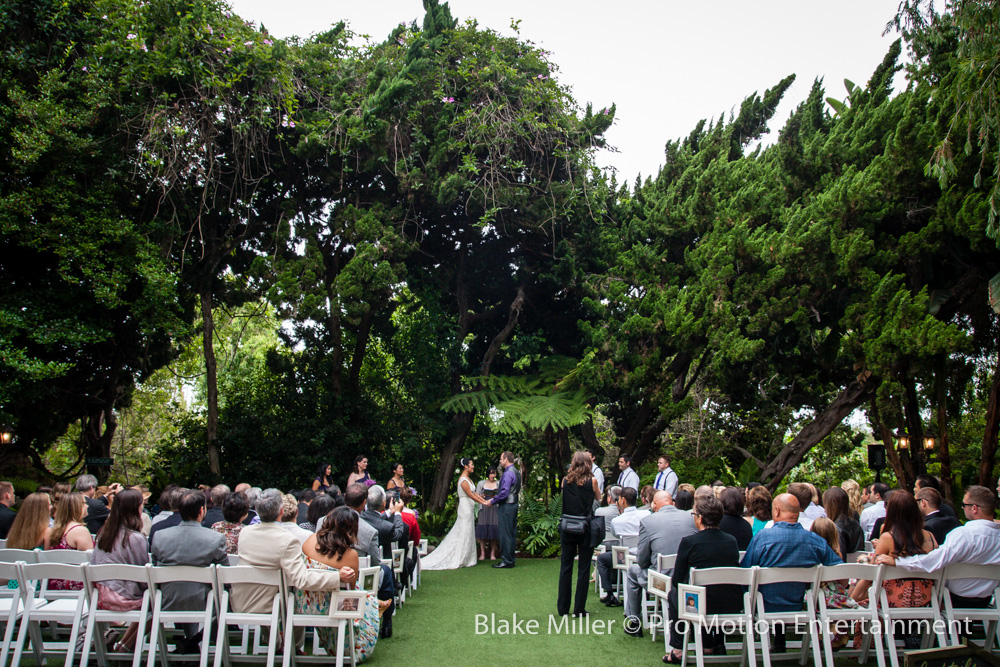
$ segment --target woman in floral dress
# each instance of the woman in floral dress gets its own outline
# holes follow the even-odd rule
[[[357,572],[359,563],[358,554],[352,547],[357,542],[358,514],[349,508],[342,506],[334,509],[325,519],[319,531],[303,544],[303,554],[307,567],[321,569],[336,569],[347,567]],[[380,615],[389,604],[388,599],[381,604],[374,591],[368,591],[363,618],[354,621],[355,644],[353,648],[358,661],[366,660],[373,651],[379,635]],[[331,592],[296,590],[296,613],[325,615],[329,613]],[[330,628],[317,628],[322,646],[330,653],[335,652],[336,629]],[[353,587],[354,581],[345,581],[342,577],[341,582]]]

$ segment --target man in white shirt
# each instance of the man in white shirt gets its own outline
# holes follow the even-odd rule
[[[640,486],[640,479],[638,474],[631,466],[631,458],[627,455],[623,455],[619,457],[619,466],[621,470],[618,480],[617,486],[633,488],[638,493]]]
[[[787,493],[795,497],[799,504],[799,507],[807,507],[812,497],[811,484],[795,482],[788,485]],[[801,524],[805,530],[810,531],[814,520],[806,516],[802,511],[798,513],[797,523]],[[775,523],[772,519],[765,524],[765,529],[771,528]]]
[[[593,451],[588,451],[592,466],[592,473],[595,479],[597,480],[599,489],[603,496],[604,491],[605,479],[604,474],[600,467],[596,463],[596,457]]]
[[[884,554],[877,557],[876,564],[895,565],[912,572],[930,572],[938,570],[954,563],[1000,565],[1000,524],[994,522],[993,518],[996,502],[991,491],[983,486],[969,486],[966,491],[961,506],[969,522],[948,532],[947,539],[939,547],[925,554],[897,558]],[[960,608],[987,608],[999,577],[992,579],[949,579],[946,584],[954,606]],[[1000,576],[1000,566],[996,570]]]
[[[884,498],[889,491],[888,485],[881,483],[874,483],[872,487],[870,498],[874,505],[862,511],[859,522],[866,536],[870,535],[876,521],[880,518],[885,518],[886,512]]]
[[[817,505],[815,501],[818,496],[815,488],[812,484],[806,483],[804,484],[811,490],[812,496],[806,508],[803,512],[807,518],[813,521],[819,518],[826,518],[827,516],[826,510],[821,505]]]
[[[679,480],[677,473],[671,468],[669,456],[665,455],[661,455],[658,459],[657,465],[659,470],[653,484],[655,491],[666,491],[671,494],[671,498],[675,495]]]
[[[637,510],[637,495],[631,487],[622,489],[616,503],[621,514],[610,520],[612,536],[616,538],[639,536],[640,520],[651,513],[647,510]],[[612,553],[609,551],[598,556],[597,563],[597,570],[600,577],[601,585],[608,594],[601,600],[608,606],[617,606],[621,604],[615,596],[611,589]]]

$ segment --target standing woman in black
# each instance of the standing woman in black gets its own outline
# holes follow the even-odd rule
[[[558,588],[557,610],[559,615],[569,614],[571,591],[571,581],[574,559],[579,555],[577,581],[573,615],[578,616],[586,615],[585,607],[588,590],[592,557],[594,548],[590,546],[591,535],[588,523],[586,528],[582,534],[571,534],[561,531],[561,564]],[[591,460],[586,452],[578,452],[574,454],[568,473],[562,482],[563,500],[562,514],[576,516],[592,516],[594,499],[601,497],[598,484],[592,473]]]

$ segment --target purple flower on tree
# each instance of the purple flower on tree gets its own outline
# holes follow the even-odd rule
[[[441,101],[444,103],[450,104],[455,102],[455,98],[448,96],[444,96],[446,97],[442,97]]]

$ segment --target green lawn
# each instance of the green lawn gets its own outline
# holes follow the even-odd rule
[[[661,634],[653,643],[648,633],[641,639],[627,637],[622,630],[622,608],[605,608],[591,588],[587,604],[592,629],[601,629],[601,634],[569,634],[570,628],[560,628],[561,617],[555,616],[559,562],[553,559],[543,560],[521,558],[513,570],[494,570],[489,562],[454,571],[424,572],[421,586],[396,615],[392,639],[380,641],[367,664],[400,666],[437,665],[479,665],[532,666],[548,664],[577,665],[621,665],[627,655],[627,664],[659,664],[665,650]],[[522,622],[523,633],[515,635],[493,634],[488,626],[481,624],[477,635],[477,615],[495,614],[497,620],[537,621],[536,634],[527,634],[529,627]]]

